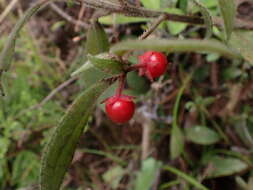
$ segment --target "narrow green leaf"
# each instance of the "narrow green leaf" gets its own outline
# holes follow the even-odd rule
[[[170,144],[170,153],[171,159],[174,159],[181,155],[182,151],[183,153],[184,143],[184,136],[181,130],[178,126],[177,122],[180,103],[183,93],[185,89],[189,83],[192,77],[192,74],[187,77],[179,91],[177,97],[173,110],[173,119],[171,135]]]
[[[253,64],[253,32],[251,31],[237,31],[233,32],[231,40],[229,42],[230,46],[238,50],[245,60],[247,60],[252,66]]]
[[[140,172],[138,173],[137,178],[135,184],[134,190],[147,190],[151,188],[155,180],[155,177],[162,164],[158,161],[152,158],[148,158],[148,159],[143,161],[142,163],[142,167]]]
[[[102,17],[99,18],[99,22],[103,24],[109,25],[116,24],[126,24],[135,23],[146,22],[150,20],[150,18],[137,17],[133,17],[116,14],[112,14],[114,15],[110,15]]]
[[[36,13],[44,6],[48,3],[50,2],[57,1],[55,0],[42,0],[40,1],[31,7],[24,13],[23,17],[19,19],[19,20],[13,29],[8,38],[6,42],[0,55],[0,80],[2,79],[1,74],[2,76],[2,72],[6,71],[10,68],[11,64],[11,63],[15,49],[15,43],[19,33],[22,28],[35,13]],[[2,86],[0,83],[0,91],[2,91]],[[1,84],[1,80],[0,82]]]
[[[209,11],[202,3],[197,0],[192,0],[194,4],[198,7],[203,17],[207,30],[206,34],[206,38],[207,38],[211,37],[212,33],[213,22],[212,19],[211,15]]]
[[[201,184],[195,179],[191,176],[186,174],[179,170],[175,168],[170,166],[166,166],[165,168],[164,166],[164,169],[169,171],[174,174],[183,179],[192,185],[196,188],[200,190],[208,190],[208,188],[207,188]]]
[[[116,75],[122,73],[124,71],[123,66],[123,64],[114,58],[110,58],[109,54],[100,54],[96,56],[88,55],[88,58],[93,65],[100,70],[104,72],[109,74]]]
[[[65,174],[71,162],[76,146],[91,113],[99,96],[111,85],[107,82],[102,81],[89,88],[80,95],[74,102],[60,122],[55,131],[47,146],[42,158],[42,166],[41,171],[40,182],[41,190],[58,190],[60,187],[63,180]]]
[[[228,176],[241,172],[247,169],[248,168],[247,164],[239,159],[231,157],[223,158],[225,157],[218,156],[214,156],[210,158],[208,164],[210,164],[212,166],[212,170],[208,170],[207,177],[208,178],[212,178]]]
[[[209,145],[217,143],[220,139],[220,136],[215,131],[208,128],[204,126],[194,126],[190,128],[187,128],[186,131],[186,135],[187,139],[188,139],[194,143],[202,145]]]
[[[230,38],[233,31],[234,25],[234,21],[236,13],[236,5],[235,0],[218,0],[219,4],[220,11],[224,21],[224,26],[226,37],[227,42]]]
[[[190,39],[186,39],[182,40],[178,39],[169,40],[163,39],[147,39],[142,41],[138,40],[130,40],[118,43],[111,48],[111,51],[116,54],[121,55],[125,52],[129,50],[152,50],[168,52],[197,52],[216,53],[224,56],[230,58],[241,58],[241,56],[234,50],[229,48],[221,42],[213,40],[206,40]]]
[[[93,22],[93,23],[89,29],[87,33],[86,51],[89,54],[93,55],[97,55],[97,54],[109,51],[109,43],[108,38],[106,34],[102,25],[98,22]]]

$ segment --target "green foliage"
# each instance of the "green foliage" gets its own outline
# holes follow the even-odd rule
[[[141,1],[144,6],[145,7],[151,9],[160,9],[160,0],[141,0]]]
[[[146,78],[139,76],[137,72],[131,72],[127,74],[127,83],[131,90],[132,90],[138,94],[143,94],[147,92],[150,88],[150,83]]]
[[[107,54],[99,54],[101,55],[95,56],[88,55],[88,58],[93,65],[98,69],[106,73],[113,75],[117,75],[123,72],[123,64],[115,59],[116,58],[109,58],[111,57]]]
[[[57,127],[47,146],[44,154],[42,160],[42,164],[40,182],[41,190],[56,190],[60,188],[62,181],[67,169],[71,163],[74,152],[78,141],[88,121],[90,115],[93,110],[95,103],[97,99],[104,91],[110,84],[107,82],[100,82],[86,90],[77,98],[69,109],[66,113]]]
[[[31,17],[46,3],[50,3],[48,2],[53,1],[55,0],[49,0],[47,1],[42,1],[33,6],[29,9],[28,9],[24,15],[18,22],[15,26],[8,38],[8,39],[3,48],[0,55],[0,84],[2,79],[1,73],[2,74],[3,71],[7,71],[10,68],[12,59],[14,54],[16,39],[19,33],[22,28]],[[2,90],[1,88],[1,84],[0,85],[0,91]]]
[[[171,159],[174,159],[178,157],[183,153],[184,147],[184,136],[182,131],[180,127],[179,129],[178,122],[178,115],[181,98],[182,98],[184,91],[188,85],[191,80],[192,76],[193,75],[191,75],[187,77],[184,82],[178,93],[175,104],[173,110],[173,119],[171,135],[170,146],[170,155]]]
[[[252,189],[252,172],[248,172],[242,179],[239,174],[252,167],[251,155],[253,144],[252,131],[251,127],[253,123],[252,109],[248,100],[252,97],[251,88],[251,66],[253,62],[252,51],[252,31],[234,31],[235,2],[224,0],[194,0],[192,4],[187,0],[168,1],[164,0],[141,0],[142,5],[154,14],[166,12],[178,15],[201,15],[204,20],[208,38],[212,37],[212,33],[218,40],[200,40],[202,33],[202,26],[194,26],[184,23],[165,21],[156,30],[151,39],[140,41],[141,40],[121,41],[130,37],[123,32],[131,33],[131,38],[137,38],[136,34],[147,28],[152,18],[128,16],[117,14],[111,14],[90,22],[91,26],[86,33],[85,44],[86,48],[80,59],[81,64],[74,65],[70,70],[77,68],[72,76],[78,77],[78,84],[86,88],[68,110],[55,129],[51,129],[60,117],[68,102],[72,102],[79,87],[56,94],[53,99],[40,106],[41,100],[61,82],[67,78],[69,60],[66,60],[64,72],[53,64],[55,59],[62,64],[61,58],[47,52],[60,48],[42,38],[44,44],[40,48],[40,41],[30,37],[26,30],[21,30],[24,25],[44,4],[55,0],[44,0],[37,3],[28,10],[15,26],[8,39],[0,38],[0,71],[12,71],[0,73],[7,96],[0,100],[0,189],[27,188],[38,183],[40,163],[39,157],[42,145],[48,142],[43,157],[40,180],[41,190],[58,190],[71,161],[80,135],[84,132],[89,132],[82,146],[80,159],[85,164],[73,166],[74,177],[70,179],[74,187],[63,187],[67,190],[90,188],[98,189],[105,188],[117,189],[123,185],[139,190],[147,190],[158,184],[162,190],[180,185],[180,188],[191,189],[190,184],[195,189],[208,190],[199,179],[223,177],[237,175],[234,179],[240,187]],[[148,80],[134,72],[127,73],[127,82],[125,94],[135,94],[138,105],[142,106],[144,115],[155,120],[155,126],[150,132],[148,141],[150,152],[165,160],[180,158],[187,168],[185,173],[169,165],[163,168],[178,177],[172,181],[166,182],[158,178],[158,171],[162,178],[164,172],[160,172],[163,162],[152,158],[142,161],[140,170],[131,166],[138,161],[141,148],[139,144],[142,134],[139,129],[143,121],[121,127],[117,127],[104,118],[104,114],[97,111],[95,120],[89,123],[97,127],[87,128],[94,106],[104,107],[99,103],[114,94],[118,84],[111,85],[110,80],[102,80],[121,74],[124,70],[122,63],[115,57],[131,52],[135,56],[144,50],[155,50],[169,53],[170,65],[164,78],[157,79],[152,87]],[[218,4],[223,18],[227,45],[222,42],[224,36],[217,26],[212,29],[212,15],[218,17]],[[186,152],[184,146],[185,140],[202,146],[196,146],[202,157],[202,163],[190,155],[194,153],[190,148]],[[66,30],[71,27],[67,21],[56,21],[52,18],[52,31],[57,35],[58,30]],[[108,31],[116,35],[118,42],[110,48],[109,40],[103,26],[99,22],[113,26],[107,26]],[[228,148],[235,147],[241,149],[243,153],[225,150],[218,150],[215,144]],[[114,5],[120,6],[118,0],[107,0],[98,2]],[[68,9],[76,9],[76,1],[67,1]],[[228,89],[231,87],[240,90],[239,98]],[[120,144],[125,142],[136,144],[130,148]],[[75,30],[75,35],[83,36],[83,30]],[[227,135],[227,131],[239,139],[235,141]],[[114,151],[113,143],[117,144],[118,151]],[[13,57],[16,65],[10,68]],[[168,39],[176,35],[181,39]],[[38,50],[47,47],[49,51]],[[14,56],[15,42],[17,54]],[[170,155],[166,154],[170,145]],[[23,37],[16,41],[19,34]],[[196,53],[205,53],[201,57]],[[194,69],[194,75],[188,74]],[[120,27],[116,24],[127,24]],[[190,81],[193,85],[189,89]],[[184,77],[183,84],[179,85]],[[124,181],[126,176],[129,182]],[[170,122],[172,117],[172,129]],[[160,152],[166,152],[165,156]],[[45,58],[41,58],[41,53]]]
[[[155,180],[155,178],[159,169],[161,168],[162,164],[158,161],[152,158],[145,159],[147,160],[142,161],[142,166],[140,171],[138,172],[134,188],[134,190],[146,190],[151,188]]]
[[[156,39],[149,39],[147,40],[141,40],[143,41],[135,40],[131,40],[120,42],[113,46],[112,45],[111,51],[115,53],[116,54],[120,55],[129,50],[152,50],[170,52],[201,52],[216,53],[224,56],[230,58],[237,59],[242,57],[237,53],[237,52],[232,49],[229,48],[221,42],[213,40],[203,40],[187,39],[183,40],[179,39],[174,40]]]
[[[120,181],[123,177],[125,173],[125,171],[122,167],[118,166],[116,166],[110,169],[105,173],[103,175],[103,177],[102,175],[104,181],[108,184],[110,184],[112,189],[117,189],[118,185],[119,185]]]
[[[220,139],[219,135],[214,131],[206,127],[202,126],[193,126],[195,127],[187,128],[186,131],[186,135],[187,139],[188,139],[194,143],[202,145],[211,145],[217,143]]]
[[[219,4],[220,11],[224,21],[224,25],[226,37],[226,41],[228,41],[230,39],[232,32],[234,28],[234,21],[236,13],[236,4],[235,0],[218,0]]]
[[[177,35],[179,34],[186,29],[187,25],[188,24],[183,23],[173,22],[166,22],[166,24],[168,28],[168,29],[172,35]],[[180,9],[174,8],[166,8],[165,10],[166,12],[180,15],[183,15],[184,12]]]
[[[248,167],[246,163],[240,160],[235,158],[229,157],[214,156],[212,157],[211,157],[207,160],[209,165],[211,165],[212,168],[213,169],[208,171],[207,176],[209,178],[221,177],[233,175],[233,174],[241,172],[247,169],[247,167]]]
[[[197,0],[192,0],[194,3],[199,9],[204,19],[207,30],[206,34],[206,38],[207,38],[211,37],[212,33],[213,22],[212,19],[211,15],[209,11],[202,3]]]
[[[99,54],[100,53],[107,52],[109,49],[109,44],[108,39],[103,27],[102,26],[99,22],[94,21],[90,27],[87,33],[86,50],[87,53],[93,55]]]
[[[27,151],[22,151],[24,152],[19,153],[15,160],[13,164],[13,169],[12,183],[19,186],[20,187],[26,187],[30,185],[38,180],[39,174],[38,172],[40,167],[40,162],[38,157],[35,153]]]
[[[192,185],[196,188],[200,190],[208,190],[208,188],[207,188],[201,184],[193,177],[184,173],[177,169],[169,166],[165,166],[164,169],[165,170],[166,170],[174,174],[183,179]]]
[[[253,56],[252,52],[253,46],[253,32],[251,31],[235,31],[233,34],[231,39],[229,43],[230,43],[230,46],[237,49],[246,61],[248,61],[252,66],[253,64]]]

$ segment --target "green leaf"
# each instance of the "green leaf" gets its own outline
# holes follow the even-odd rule
[[[167,26],[169,30],[172,35],[176,35],[180,33],[186,29],[187,25],[188,24],[176,22],[170,21],[171,22],[166,22]],[[166,11],[168,13],[182,15],[184,14],[182,10],[175,8],[167,8],[163,11]]]
[[[177,123],[180,103],[183,93],[185,89],[189,83],[192,77],[192,74],[185,79],[185,80],[183,84],[178,93],[175,104],[173,110],[173,118],[171,135],[170,144],[170,153],[171,159],[175,159],[176,158],[182,154],[184,147],[184,136],[182,132]]]
[[[74,102],[60,122],[55,131],[47,146],[42,158],[42,166],[41,171],[40,182],[41,190],[58,190],[62,182],[67,169],[71,163],[72,158],[77,144],[80,136],[82,133],[87,123],[89,117],[94,107],[99,96],[108,88],[110,84],[104,81],[102,81],[84,91]]]
[[[105,52],[107,52],[109,49],[109,43],[108,38],[106,34],[102,25],[98,22],[93,22],[93,23],[89,29],[87,33],[86,51],[88,54],[95,55]]]
[[[93,66],[88,69],[84,70],[81,74],[81,75],[80,79],[81,78],[80,82],[84,84],[85,87],[89,87],[94,84],[95,84],[101,80],[105,78],[108,78],[112,76],[108,74],[103,72],[92,65]]]
[[[251,31],[235,31],[232,35],[232,37],[230,41],[229,42],[230,46],[237,49],[246,61],[247,60],[252,66],[253,64],[253,32]]]
[[[124,169],[120,166],[116,166],[111,168],[102,175],[103,180],[107,183],[105,184],[110,184],[111,188],[113,189],[117,189],[118,185],[119,185],[122,178],[125,173]]]
[[[217,143],[220,139],[220,136],[214,131],[206,127],[202,126],[193,126],[195,127],[187,128],[186,131],[186,135],[187,139],[188,139],[194,143],[202,145],[209,145]]]
[[[129,72],[127,75],[127,83],[131,90],[135,91],[136,93],[141,94],[148,92],[148,91],[150,88],[150,82],[144,77],[139,76],[137,72],[133,71],[134,72]]]
[[[16,158],[13,164],[13,168],[12,183],[21,187],[23,187],[27,186],[36,182],[38,178],[38,172],[40,165],[39,159],[38,159],[37,155],[32,152],[26,151],[22,151],[24,152],[19,153]]]
[[[156,9],[156,10],[160,9],[160,0],[141,0],[141,2],[144,6],[145,8],[152,9]]]
[[[227,42],[229,40],[233,31],[234,25],[234,21],[236,13],[236,5],[235,0],[218,0],[219,4],[220,11],[224,21],[224,25],[226,37]]]
[[[78,75],[83,72],[85,72],[85,71],[90,69],[94,67],[89,60],[87,61],[80,67],[72,73],[71,74],[72,77]]]
[[[185,12],[187,12],[188,4],[188,0],[179,0],[179,2],[178,0],[179,8]]]
[[[207,38],[211,37],[212,33],[213,22],[212,19],[211,15],[209,11],[202,3],[197,0],[192,0],[194,4],[198,7],[203,17],[207,30],[206,34],[206,38]]]
[[[230,157],[225,158],[225,157],[218,156],[214,156],[210,158],[208,164],[212,165],[212,169],[208,170],[207,174],[207,178],[212,178],[228,176],[241,172],[247,169],[248,168],[247,164],[239,159],[234,158]]]
[[[15,49],[16,38],[17,38],[19,33],[22,28],[34,14],[38,12],[40,8],[50,2],[57,1],[55,0],[49,0],[45,1],[40,1],[27,10],[24,14],[23,17],[21,17],[11,32],[6,42],[0,55],[0,81],[2,78],[2,73],[3,71],[7,71],[10,68],[11,64],[11,63]],[[0,83],[0,91],[2,91],[2,86]],[[0,82],[1,84],[1,80]]]
[[[106,73],[113,75],[117,75],[123,72],[124,71],[123,66],[123,64],[114,58],[110,58],[110,55],[108,54],[100,54],[96,56],[88,55],[88,58],[93,65],[98,69]]]
[[[126,24],[135,23],[146,22],[150,20],[149,18],[136,17],[132,17],[116,14],[112,14],[114,15],[110,15],[102,17],[99,18],[99,22],[103,24],[109,25],[116,24]]]
[[[142,167],[140,172],[138,173],[134,188],[134,190],[147,190],[151,188],[156,178],[155,178],[158,171],[161,167],[162,164],[158,161],[152,158],[148,158],[148,159],[143,161],[142,163]]]
[[[111,48],[111,51],[116,54],[121,55],[125,52],[131,50],[152,50],[168,52],[170,53],[175,52],[201,52],[216,53],[224,56],[230,58],[241,58],[241,57],[237,52],[232,49],[229,48],[221,42],[213,40],[209,40],[187,39],[182,39],[184,40],[176,39],[171,40],[161,39],[147,39],[142,41],[138,40],[131,40],[125,41],[118,43]]]
[[[186,174],[179,170],[173,167],[167,166],[165,167],[164,168],[164,169],[169,171],[174,174],[175,174],[179,177],[183,179],[192,185],[196,188],[200,190],[208,190],[208,188],[207,188],[201,184],[195,179],[191,176]]]
[[[182,154],[184,147],[184,136],[180,128],[178,127],[173,127],[171,132],[170,149],[171,158],[172,160],[175,159]]]

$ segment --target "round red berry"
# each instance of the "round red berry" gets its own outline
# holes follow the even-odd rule
[[[153,79],[158,77],[162,75],[166,72],[166,70],[168,63],[167,58],[163,53],[154,51],[148,51],[143,54],[144,55],[139,56],[139,61],[138,65],[140,66],[139,74],[141,75],[145,75],[152,81]]]
[[[130,120],[132,117],[134,113],[135,109],[135,105],[132,99],[132,97],[123,95],[119,96],[113,96],[109,98],[105,101],[105,106],[106,112],[109,118],[114,122],[120,124],[124,123]]]

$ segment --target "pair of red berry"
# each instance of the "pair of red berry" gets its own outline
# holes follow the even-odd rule
[[[107,115],[113,122],[120,124],[124,123],[130,120],[132,117],[134,113],[135,109],[135,105],[132,99],[132,97],[124,95],[120,93],[109,98],[105,101],[105,107]],[[134,66],[135,68],[139,69],[139,75],[143,76],[144,74],[149,80],[153,81],[153,79],[158,77],[165,73],[168,64],[167,57],[162,53],[153,51],[149,51],[138,57],[140,58],[139,59],[139,63]]]

